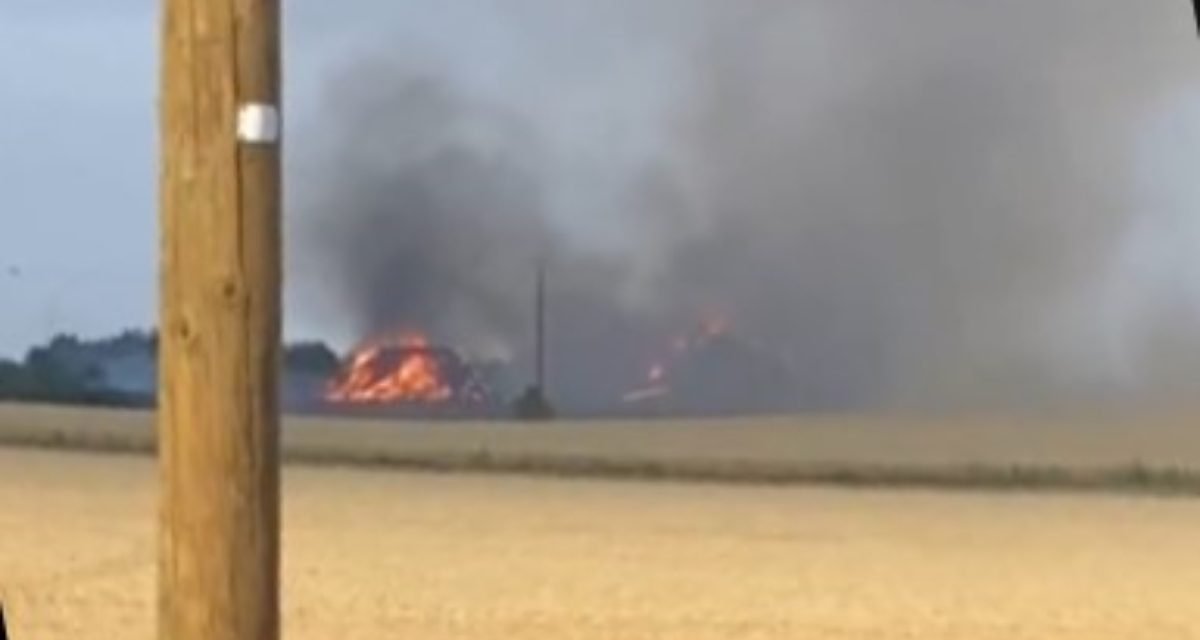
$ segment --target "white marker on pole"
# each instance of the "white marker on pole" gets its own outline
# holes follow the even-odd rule
[[[244,104],[239,110],[237,118],[237,135],[239,141],[251,144],[271,144],[278,141],[280,134],[280,120],[278,110],[272,105],[257,103]]]

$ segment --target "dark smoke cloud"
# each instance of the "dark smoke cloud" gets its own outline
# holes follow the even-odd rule
[[[293,252],[305,266],[307,304],[336,309],[355,337],[370,340],[416,328],[477,358],[503,358],[531,371],[535,273],[540,261],[552,267],[553,305],[550,332],[563,347],[555,349],[552,371],[565,371],[558,386],[578,406],[611,401],[634,373],[626,315],[619,291],[630,277],[614,258],[580,248],[556,225],[546,208],[542,173],[545,162],[538,130],[529,121],[497,105],[470,98],[441,78],[401,65],[374,62],[357,65],[340,79],[322,113],[334,115],[331,129],[317,133],[312,161],[304,164],[305,184],[300,185],[301,218]]]
[[[360,336],[411,323],[464,343],[499,345],[528,356],[530,266],[547,247],[554,248],[556,379],[579,396],[606,396],[644,363],[638,360],[663,330],[715,311],[730,317],[739,331],[774,346],[800,380],[793,394],[797,408],[958,407],[1027,408],[1166,392],[1186,397],[1200,319],[1188,305],[1140,301],[1137,326],[1120,323],[1130,314],[1109,295],[1129,236],[1149,213],[1138,199],[1134,150],[1150,116],[1194,82],[1199,54],[1187,2],[1108,0],[864,0],[596,3],[520,1],[509,14],[547,60],[564,60],[572,82],[600,87],[588,96],[615,110],[633,100],[662,106],[644,113],[644,130],[655,132],[651,152],[635,159],[614,153],[587,166],[592,175],[555,163],[564,156],[549,129],[555,113],[524,77],[490,103],[473,96],[443,72],[358,62],[322,111],[333,125],[301,202],[309,245],[325,262],[322,304],[343,308]],[[629,87],[594,69],[635,68],[648,52],[666,55],[669,82]],[[618,228],[623,241],[599,250],[588,229]],[[608,36],[603,46],[561,36],[569,26]],[[595,150],[608,151],[606,131],[596,130]]]
[[[408,327],[435,331],[442,340],[486,342],[513,338],[523,327],[522,287],[527,289],[541,248],[552,246],[550,228],[546,225],[538,179],[527,160],[537,152],[535,132],[521,130],[521,123],[498,110],[470,103],[437,77],[414,76],[397,67],[373,65],[356,69],[341,82],[336,93],[336,130],[327,134],[313,206],[321,215],[311,220],[318,257],[326,258],[327,295],[349,313],[357,335],[370,336]]]

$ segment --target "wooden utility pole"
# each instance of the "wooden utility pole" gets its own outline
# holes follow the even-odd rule
[[[161,259],[158,439],[160,465],[159,640],[275,640],[279,635],[279,533],[278,382],[281,302],[280,163],[280,0],[162,0],[160,131],[160,209]]]

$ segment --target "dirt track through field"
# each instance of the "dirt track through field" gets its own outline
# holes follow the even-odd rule
[[[627,483],[486,476],[422,475],[347,469],[290,468],[285,475],[285,633],[290,639],[367,638],[540,638],[623,639],[794,638],[1131,639],[1200,638],[1194,598],[1200,575],[1194,532],[1200,528],[1200,501],[1087,495],[943,494]],[[96,637],[150,640],[153,626],[153,462],[144,458],[0,449],[0,596],[7,605],[14,639],[61,640]]]

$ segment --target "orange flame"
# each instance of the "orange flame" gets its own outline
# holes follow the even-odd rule
[[[645,386],[626,395],[625,402],[638,401],[668,393],[671,386],[670,371],[673,364],[690,353],[731,332],[731,323],[725,316],[711,314],[704,317],[692,331],[676,335],[670,342],[669,355],[653,362],[646,372]]]
[[[326,394],[326,400],[341,403],[374,404],[408,403],[435,404],[451,400],[454,394],[439,360],[431,350],[428,339],[422,333],[405,331],[392,338],[367,344],[353,353],[346,368],[331,384]]]

